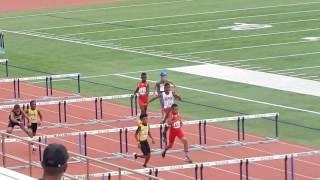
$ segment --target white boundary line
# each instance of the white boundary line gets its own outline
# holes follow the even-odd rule
[[[144,46],[139,46],[136,48],[143,48],[158,47],[169,46],[173,45],[188,44],[198,43],[205,42],[217,41],[224,40],[236,39],[245,38],[256,37],[273,35],[286,34],[303,32],[320,30],[320,28],[310,28],[312,29],[307,29],[288,31],[284,31],[269,33],[258,34],[250,35],[238,36],[234,36],[221,38],[217,38],[198,40],[190,41],[178,42],[174,43],[160,44]],[[320,19],[316,19],[319,20],[320,20]]]
[[[154,3],[138,4],[132,5],[118,6],[112,7],[98,8],[84,9],[76,10],[64,11],[48,13],[32,14],[30,15],[14,16],[0,18],[0,20],[13,19],[29,17],[44,16],[52,15],[63,14],[79,12],[85,12],[103,10],[118,9],[122,8],[126,8],[139,7],[155,5],[168,4],[183,2],[193,1],[191,0],[182,0],[178,1],[174,1],[162,2]]]
[[[288,69],[276,70],[271,72],[271,73],[275,73],[282,72],[291,71],[302,70],[307,69],[320,68],[320,66],[305,66],[307,67],[303,67]],[[320,52],[318,52],[319,53],[320,55]]]
[[[162,19],[166,18],[170,18],[181,17],[198,15],[209,14],[223,13],[230,12],[242,11],[253,10],[270,8],[283,7],[298,6],[312,4],[319,4],[320,2],[309,2],[307,3],[303,3],[289,4],[283,5],[269,6],[250,8],[246,8],[229,10],[213,11],[204,12],[196,13],[189,13],[177,15],[165,16],[152,17],[137,19],[132,19],[116,21],[108,21],[96,23],[92,23],[73,25],[65,26],[47,27],[34,29],[30,29],[30,31],[45,30],[58,29],[62,28],[77,27],[89,26],[103,24],[107,23],[124,22],[138,21],[149,20]]]
[[[156,34],[152,35],[136,36],[126,37],[118,38],[108,39],[96,41],[97,42],[108,42],[113,41],[128,40],[135,39],[150,38],[154,37],[169,36],[175,35],[188,34],[203,32],[216,31],[221,31],[225,30],[218,27],[216,28],[204,29],[188,31],[176,32],[168,33]],[[286,24],[290,23],[303,22],[311,20],[316,20],[314,19],[310,19],[306,20],[299,20],[289,21],[277,22],[271,23],[273,22],[267,23],[270,24],[274,25],[281,24]]]
[[[149,28],[160,27],[164,27],[182,25],[195,24],[209,22],[223,21],[228,20],[232,20],[246,18],[250,18],[261,17],[277,15],[290,14],[294,14],[305,13],[316,12],[320,11],[320,10],[312,10],[310,11],[300,11],[281,13],[266,14],[258,15],[244,16],[228,18],[216,19],[205,20],[199,21],[182,22],[178,23],[166,24],[155,25],[149,26],[135,27],[127,28],[109,29],[105,30],[93,31],[88,31],[84,32],[67,34],[62,34],[68,36],[70,36],[88,34],[92,34],[97,33],[119,31],[131,30],[138,29]],[[317,19],[305,19],[303,20],[295,20],[295,22],[308,21],[315,20],[319,20]],[[108,23],[119,23],[119,21],[112,21]]]
[[[203,90],[189,87],[177,85],[177,87],[188,90],[193,91],[199,92],[212,95],[220,96],[233,99],[250,102],[254,103],[261,104],[269,106],[277,107],[296,111],[305,112],[313,114],[320,115],[320,112],[316,111],[309,110],[305,109],[288,106],[272,103],[262,101],[251,99],[235,96],[216,92]],[[117,75],[120,77],[137,80],[141,78],[138,78],[126,75]],[[149,80],[147,81],[155,83],[155,81]]]

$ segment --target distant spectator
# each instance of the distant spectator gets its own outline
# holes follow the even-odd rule
[[[63,175],[67,168],[67,163],[69,156],[66,147],[60,144],[49,144],[45,149],[43,153],[43,159],[41,163],[41,164],[43,168],[43,178],[38,179],[40,180],[58,180],[62,179]]]

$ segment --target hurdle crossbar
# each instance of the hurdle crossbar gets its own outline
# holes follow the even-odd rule
[[[276,160],[285,159],[285,157],[295,157],[293,158],[309,156],[320,155],[320,151],[316,150],[315,151],[297,152],[299,153],[283,154],[266,156],[262,156],[245,158],[234,159],[217,161],[186,164],[176,165],[170,166],[166,166],[151,168],[135,169],[134,171],[136,172],[148,174],[150,171],[153,172],[159,171],[157,172],[166,171],[172,171],[186,169],[193,169],[197,167],[212,167],[216,166],[229,165],[238,164],[241,162],[258,162]],[[119,171],[114,171],[110,172],[90,174],[90,177],[101,177],[104,175],[118,176],[119,175]],[[125,171],[121,171],[122,175],[130,175],[132,172]],[[74,177],[81,177],[85,175],[83,175],[77,175]]]
[[[43,138],[45,137],[49,139],[50,138],[60,138],[74,136],[78,136],[80,132],[82,134],[86,133],[88,135],[94,135],[112,133],[121,132],[119,131],[125,132],[127,129],[128,133],[130,131],[136,131],[137,127],[138,126],[132,126],[130,127],[118,128],[106,129],[96,130],[77,132],[72,132],[66,133],[54,134],[43,136],[35,136],[36,139],[40,138],[39,137]],[[268,118],[277,116],[280,113],[266,113],[264,114],[248,115],[220,118],[208,119],[194,120],[188,121],[184,121],[183,125],[190,125],[199,124],[199,122],[204,122],[204,121],[212,123],[221,122],[233,121],[237,121],[240,117],[245,119],[246,120],[261,118]],[[154,124],[150,125],[151,130],[152,129],[159,128],[167,125],[165,124]],[[15,142],[20,141],[17,139],[12,138],[14,139],[6,139],[7,142]]]

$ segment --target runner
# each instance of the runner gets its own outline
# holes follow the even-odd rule
[[[140,116],[141,124],[139,124],[137,131],[136,129],[135,137],[138,143],[138,146],[141,150],[143,154],[144,155],[139,155],[135,153],[134,152],[134,157],[136,160],[139,156],[139,158],[144,158],[145,160],[143,167],[145,167],[146,168],[151,156],[151,150],[148,141],[148,137],[150,137],[152,141],[153,145],[155,142],[153,139],[151,134],[149,125],[147,121],[147,114],[141,114]]]
[[[166,83],[164,87],[164,92],[163,92],[157,96],[151,99],[149,102],[150,103],[155,100],[160,98],[163,104],[162,113],[166,115],[170,111],[171,107],[174,103],[175,99],[177,99],[181,101],[181,97],[175,93],[176,92],[171,91],[171,85],[168,83]],[[166,145],[167,143],[167,132],[168,128],[166,125],[163,132],[163,140]]]
[[[28,123],[28,127],[32,132],[32,136],[36,136],[36,134],[38,126],[40,126],[42,121],[42,115],[40,111],[40,110],[37,109],[36,105],[36,101],[34,100],[33,99],[30,103],[30,109],[27,109],[25,112],[30,121]]]
[[[141,112],[141,114],[145,114],[147,113],[148,103],[149,89],[149,85],[147,81],[147,75],[144,71],[142,74],[141,72],[141,82],[140,80],[137,84],[137,87],[134,93],[134,95],[137,95],[138,93],[138,99],[139,105]]]
[[[178,105],[177,104],[173,104],[169,113],[167,113],[163,121],[163,123],[166,123],[168,119],[168,126],[170,127],[169,134],[169,145],[167,146],[166,147],[162,154],[163,159],[164,158],[166,154],[167,150],[171,149],[172,148],[176,137],[177,137],[180,139],[184,146],[185,157],[185,161],[192,163],[192,161],[189,157],[188,155],[188,151],[189,147],[188,146],[188,142],[186,138],[182,129],[182,126],[183,124],[180,116],[179,113]]]
[[[175,92],[176,88],[175,83],[171,81],[170,81],[167,79],[168,73],[164,71],[163,70],[160,74],[160,81],[159,81],[155,84],[154,91],[154,92],[156,96],[162,94],[165,90],[165,84],[168,83],[172,86],[173,86],[173,92]],[[164,105],[162,99],[160,99],[160,104],[162,110]],[[162,114],[162,118],[164,117],[165,113],[161,112]]]
[[[9,118],[8,127],[6,132],[10,134],[11,134],[15,126],[19,126],[29,137],[33,136],[31,134],[24,125],[24,122],[26,118],[29,122],[29,119],[23,111],[20,106],[21,105],[16,104],[10,113]]]

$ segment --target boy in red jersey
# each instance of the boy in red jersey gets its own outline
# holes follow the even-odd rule
[[[137,87],[134,93],[134,95],[137,95],[138,93],[138,99],[140,110],[141,110],[141,114],[147,114],[148,103],[149,89],[149,85],[147,81],[147,75],[144,71],[142,74],[141,72],[141,81],[140,81],[137,83]]]
[[[176,137],[178,137],[184,145],[185,159],[187,162],[192,163],[192,161],[189,157],[188,155],[188,151],[189,147],[188,146],[188,142],[186,138],[182,129],[182,126],[183,124],[180,116],[179,113],[178,105],[177,104],[173,104],[170,111],[167,113],[163,121],[163,123],[166,123],[167,119],[169,119],[167,125],[168,123],[169,129],[169,145],[167,146],[166,147],[162,154],[163,159],[164,158],[166,154],[167,150],[171,149],[172,148]]]

